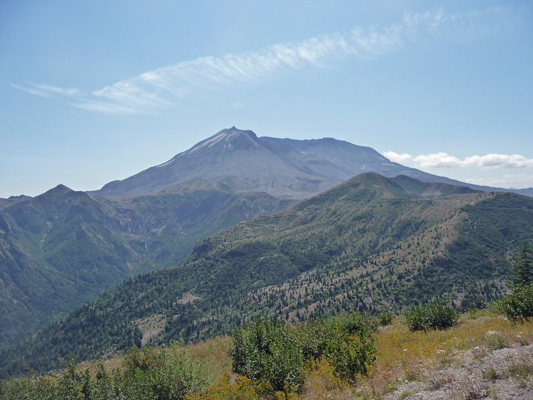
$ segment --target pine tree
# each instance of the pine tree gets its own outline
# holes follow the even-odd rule
[[[520,286],[524,286],[529,285],[533,282],[533,268],[532,251],[528,243],[524,242],[520,250],[517,261],[514,266],[512,273],[511,280],[515,288]]]

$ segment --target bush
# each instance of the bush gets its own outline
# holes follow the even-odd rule
[[[305,379],[303,366],[304,362],[301,348],[297,342],[295,332],[288,326],[281,322],[258,319],[240,328],[235,329],[233,335],[233,346],[229,353],[233,359],[232,363],[233,371],[249,378],[256,383],[261,384],[266,388],[274,391],[295,392],[301,392],[304,387]]]
[[[159,399],[163,400],[170,399],[176,400],[185,399],[186,394],[197,392],[207,386],[207,374],[203,371],[203,366],[187,357],[183,353],[168,349],[153,350],[149,349],[142,351],[134,348],[129,351],[125,358],[125,368],[115,370],[111,375],[106,372],[101,364],[97,366],[95,373],[91,374],[88,369],[82,370],[77,369],[73,357],[68,357],[65,363],[66,368],[57,378],[53,376],[40,376],[13,378],[0,383],[0,399],[16,400],[21,399],[41,400],[84,399],[90,400],[125,399],[146,400]]]
[[[374,332],[376,327],[375,321],[360,314],[354,313],[328,319],[315,318],[293,328],[282,322],[259,320],[234,330],[233,339],[233,346],[229,353],[233,359],[233,371],[251,379],[256,383],[275,391],[292,392],[301,392],[305,386],[304,362],[326,358],[334,369],[335,375],[341,378],[354,380],[357,374],[367,373],[367,367],[374,363],[376,356]]]
[[[416,306],[410,307],[403,312],[406,324],[411,331],[434,329],[445,329],[455,325],[459,318],[459,312],[454,309],[453,306],[446,303],[438,298],[434,301],[424,306]]]
[[[150,348],[141,351],[134,347],[127,352],[125,359],[125,370],[120,374],[115,375],[115,383],[120,382],[121,390],[127,398],[166,399],[185,399],[186,393],[193,393],[207,386],[208,380],[202,364],[194,361],[181,352],[165,349],[158,350]]]
[[[386,326],[391,324],[394,316],[390,311],[382,311],[378,313],[376,317],[377,323],[380,326]]]
[[[366,374],[368,367],[372,365],[376,359],[375,338],[372,330],[367,327],[363,327],[353,335],[341,331],[336,334],[328,345],[327,354],[327,359],[334,368],[336,374],[339,378],[355,381],[357,374]]]
[[[367,316],[357,312],[352,312],[354,313],[345,314],[335,317],[332,320],[333,324],[338,324],[341,332],[345,334],[356,334],[362,330],[369,331],[375,331],[379,323],[378,319]]]
[[[515,287],[512,293],[504,298],[496,302],[497,309],[513,322],[521,322],[529,318],[533,317],[533,283],[526,286],[519,285]]]

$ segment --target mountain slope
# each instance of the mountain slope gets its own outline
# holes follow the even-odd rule
[[[114,231],[115,221],[111,220],[105,207],[84,193],[73,191],[63,186],[59,186],[42,195],[19,202],[6,208],[0,215],[2,230],[0,234],[0,300],[2,307],[0,318],[0,334],[2,345],[17,340],[22,333],[33,330],[69,312],[74,308],[93,298],[104,290],[123,280],[128,276],[129,268],[126,261],[132,251]]]
[[[185,257],[198,241],[240,221],[281,210],[297,200],[307,199],[364,171],[377,171],[387,176],[406,175],[435,183],[430,188],[403,177],[406,195],[430,197],[448,193],[459,193],[467,189],[451,189],[439,182],[455,182],[393,163],[372,149],[333,139],[302,140],[259,138],[251,131],[243,131],[234,127],[221,131],[168,161],[124,180],[107,184],[99,191],[89,193],[73,192],[62,185],[34,199],[23,196],[0,200],[0,346],[12,343],[46,323],[61,317],[108,288],[135,274],[174,265]]]
[[[390,179],[368,172],[333,189],[272,216],[259,217],[239,224],[201,242],[187,259],[174,268],[157,271],[128,281],[72,314],[64,321],[46,328],[33,338],[5,352],[5,370],[17,371],[22,361],[39,369],[51,368],[56,357],[72,352],[80,359],[95,357],[140,343],[144,339],[163,344],[178,337],[193,340],[221,334],[258,314],[294,319],[348,310],[375,311],[382,305],[398,309],[407,305],[430,299],[435,295],[452,296],[457,305],[466,307],[482,300],[496,298],[507,290],[506,281],[511,258],[523,238],[533,235],[533,199],[513,194],[485,193],[474,192],[462,187],[420,182],[404,177]],[[145,330],[149,321],[159,332]],[[61,346],[54,345],[61,338]]]
[[[197,179],[171,188],[154,196],[141,197],[119,204],[92,197],[82,192],[75,192],[61,185],[39,196],[18,201],[0,212],[0,346],[13,343],[46,324],[58,319],[133,275],[162,267],[174,265],[188,254],[196,242],[240,221],[257,215],[270,213],[286,207],[285,203],[263,193],[236,194],[222,185]]]
[[[482,186],[459,181],[442,176],[433,175],[414,168],[407,167],[391,161],[373,149],[369,147],[358,146],[348,142],[330,138],[307,140],[284,139],[267,137],[259,138],[271,144],[285,145],[289,146],[301,153],[314,156],[319,157],[328,161],[335,166],[353,176],[367,172],[374,172],[387,177],[394,177],[402,175],[426,182],[444,183],[446,184],[464,186],[475,190],[486,191],[511,192],[533,197],[533,188],[521,189],[504,189],[486,186]]]

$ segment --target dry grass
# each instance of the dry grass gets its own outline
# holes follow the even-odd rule
[[[345,382],[335,376],[332,367],[325,360],[309,363],[307,367],[308,375],[305,392],[299,396],[292,394],[288,396],[281,393],[268,397],[261,397],[261,389],[254,386],[248,379],[236,376],[231,371],[231,359],[228,355],[228,350],[231,344],[231,338],[223,337],[185,346],[185,352],[194,358],[205,362],[214,383],[205,393],[190,398],[195,400],[206,399],[212,400],[235,399],[303,399],[307,400],[322,399],[379,399],[394,391],[396,398],[408,398],[413,390],[400,387],[408,382],[419,383],[424,390],[437,391],[452,383],[456,377],[444,370],[455,365],[465,367],[468,363],[482,360],[488,353],[504,347],[513,347],[524,346],[533,343],[533,320],[522,324],[512,324],[500,315],[494,315],[487,311],[480,311],[475,316],[464,313],[457,326],[443,331],[411,332],[405,326],[401,318],[396,318],[391,325],[380,329],[377,335],[378,358],[366,376],[359,376],[356,382]],[[519,361],[508,367],[505,375],[526,384],[533,371],[531,363]],[[460,398],[475,398],[474,393],[488,393],[483,382],[490,382],[492,377],[488,375],[480,382],[472,382],[472,387],[460,387],[456,389],[454,396]],[[108,371],[122,366],[122,359],[116,358],[105,361],[104,365]]]
[[[185,352],[194,359],[201,360],[205,363],[210,375],[216,380],[220,379],[225,374],[230,374],[232,363],[231,357],[228,355],[228,351],[232,342],[230,337],[217,337],[207,341],[185,346]]]
[[[494,316],[487,312],[483,312],[474,319],[464,314],[457,326],[444,331],[410,332],[401,322],[399,318],[395,320],[393,325],[377,334],[379,355],[371,374],[361,378],[359,383],[362,387],[362,391],[367,398],[378,397],[387,392],[387,382],[394,381],[429,380],[428,385],[437,389],[449,382],[450,377],[432,373],[456,363],[460,363],[465,360],[457,356],[462,352],[471,349],[471,353],[474,358],[482,358],[488,349],[494,350],[503,346],[522,346],[533,342],[533,321],[514,325],[500,316]]]

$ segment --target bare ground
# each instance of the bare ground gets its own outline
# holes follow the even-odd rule
[[[415,400],[459,399],[463,400],[484,399],[500,399],[533,400],[533,345],[529,345],[490,350],[484,347],[478,347],[443,358],[444,362],[438,368],[428,370],[426,374],[418,380],[410,382],[404,381],[400,383],[396,390],[383,396],[384,400],[408,399]]]

